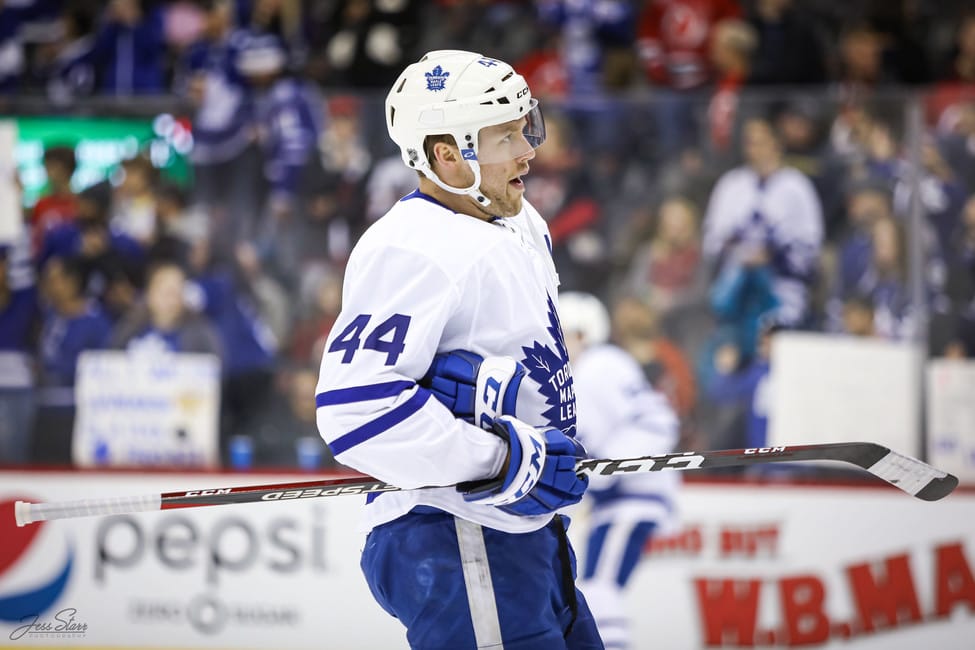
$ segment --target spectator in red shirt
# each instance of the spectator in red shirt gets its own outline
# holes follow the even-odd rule
[[[964,104],[975,102],[975,10],[962,17],[959,23],[954,45],[940,71],[939,80],[927,97],[927,107],[929,122],[937,125],[940,132],[945,133],[952,132],[959,121]]]
[[[56,146],[44,150],[43,163],[48,180],[49,192],[36,203],[31,214],[32,249],[35,255],[39,252],[46,233],[58,225],[74,220],[78,210],[78,200],[69,183],[76,169],[76,160],[74,150],[71,146]]]
[[[654,84],[678,90],[686,90],[701,87],[709,81],[711,73],[708,57],[709,45],[713,29],[721,20],[740,17],[742,13],[737,0],[651,0],[645,6],[638,28],[638,48],[649,80]]]
[[[695,122],[695,106],[689,91],[700,90],[713,79],[709,59],[709,50],[713,30],[721,20],[741,17],[741,10],[737,0],[649,0],[645,5],[639,21],[637,35],[637,49],[649,82],[660,88],[652,107],[656,129],[656,148],[664,158],[674,157],[697,142],[700,127]]]
[[[533,49],[514,66],[518,72],[524,76],[534,95],[539,97],[562,98],[569,93],[569,74],[561,53],[561,42],[559,33],[554,31],[545,38],[540,46]]]

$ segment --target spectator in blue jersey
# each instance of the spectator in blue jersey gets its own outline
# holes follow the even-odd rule
[[[55,227],[46,234],[36,261],[37,268],[43,268],[52,256],[78,258],[83,274],[83,291],[88,297],[96,299],[112,318],[116,319],[131,306],[141,282],[145,259],[143,247],[134,239],[114,229],[109,225],[108,214],[112,191],[107,183],[100,183],[83,190],[78,197],[78,215],[74,221]]]
[[[144,0],[111,0],[103,13],[104,21],[98,30],[92,56],[97,66],[99,90],[104,93],[122,96],[128,95],[161,93],[167,89],[163,66],[165,50],[163,16],[161,9]]]
[[[112,332],[111,343],[112,348],[124,349],[134,352],[157,353],[203,353],[220,355],[222,348],[218,333],[207,318],[188,309],[185,300],[187,277],[185,270],[176,262],[162,260],[155,263],[147,272],[144,300],[134,306]]]
[[[619,124],[625,118],[622,105],[612,99],[611,92],[624,89],[633,79],[637,65],[634,50],[636,34],[636,19],[640,3],[624,0],[596,0],[592,2],[577,2],[569,0],[545,0],[535,3],[540,26],[558,30],[557,49],[564,67],[568,95],[579,98],[601,96],[603,101],[566,103],[565,110],[579,126],[580,146],[584,151],[595,153],[597,158],[613,158],[616,152],[633,144],[624,140]],[[613,164],[601,160],[595,167]],[[616,182],[611,176],[606,182]]]
[[[885,188],[867,184],[859,187],[851,198],[848,211],[849,233],[841,243],[837,274],[826,306],[828,326],[834,330],[841,330],[842,306],[844,299],[857,293],[872,300],[875,313],[877,335],[893,340],[904,340],[916,334],[916,306],[911,304],[911,292],[908,279],[908,259],[906,226],[892,210],[890,195]],[[933,347],[941,348],[942,325],[948,325],[950,309],[946,292],[955,295],[958,287],[948,276],[952,263],[953,243],[947,241],[942,249],[932,229],[921,232],[925,251],[921,270],[924,280],[925,299],[933,319],[931,329]],[[931,192],[936,193],[938,189],[929,185]],[[952,232],[954,237],[958,234],[957,226]]]
[[[711,298],[720,319],[738,329],[742,353],[749,356],[754,348],[754,319],[772,307],[777,307],[781,318],[796,327],[809,319],[809,292],[815,278],[823,232],[821,205],[811,181],[798,170],[785,166],[779,136],[765,118],[751,118],[745,122],[742,148],[747,164],[729,171],[720,178],[710,197],[703,225],[703,253],[714,274],[716,294]]]
[[[47,306],[40,342],[41,382],[44,386],[69,387],[74,385],[78,358],[83,350],[105,348],[111,328],[111,322],[99,304],[85,296],[83,289],[84,270],[80,259],[68,257],[53,257],[46,262],[42,271],[42,292]]]
[[[298,270],[294,266],[298,244],[293,220],[302,172],[311,160],[322,128],[324,101],[312,85],[288,72],[288,55],[278,37],[270,35],[252,35],[238,59],[238,68],[253,88],[259,141],[263,157],[264,179],[268,187],[265,213],[257,232],[243,233],[244,237],[257,240],[262,258],[285,282],[295,282]]]
[[[33,353],[40,323],[37,291],[33,285],[18,288],[10,281],[8,257],[10,246],[0,244],[0,463],[19,463],[28,461],[29,435],[33,418],[34,402]]]
[[[237,68],[238,58],[249,37],[248,32],[235,27],[233,0],[209,0],[204,3],[206,10],[204,37],[190,47],[181,63],[179,88],[196,110],[192,122],[194,145],[190,155],[194,168],[194,197],[206,208],[214,222],[214,230],[231,235],[227,239],[231,242],[241,239],[240,228],[252,229],[258,218],[262,198],[261,157],[256,142],[252,100],[247,82]]]
[[[890,340],[910,340],[917,328],[917,306],[912,304],[908,278],[906,240],[905,227],[892,218],[879,218],[870,227],[869,256],[861,271],[854,276],[840,276],[835,292],[841,299],[857,293],[868,297],[872,301],[875,313],[875,326],[879,335]],[[839,315],[835,307],[830,311],[834,319]],[[929,282],[928,289],[932,288]]]
[[[635,43],[635,24],[640,4],[621,0],[600,0],[585,3],[563,0],[543,0],[535,3],[540,23],[558,26],[561,30],[562,55],[568,72],[570,93],[580,96],[602,93],[604,86],[604,74],[607,69],[607,57],[615,51],[631,51]]]
[[[55,256],[47,260],[42,270],[42,292],[46,305],[39,345],[40,377],[37,397],[38,409],[33,431],[32,460],[42,462],[67,462],[70,457],[70,443],[75,407],[74,389],[78,360],[83,351],[107,347],[112,325],[110,320],[98,302],[86,297],[83,290],[84,274],[81,262],[77,258]]]
[[[276,359],[281,339],[290,328],[290,305],[279,285],[264,272],[251,245],[242,243],[237,247],[232,263],[225,265],[208,262],[203,256],[205,248],[195,247],[193,289],[199,290],[195,298],[203,315],[214,325],[223,345],[223,382],[221,392],[221,436],[225,441],[232,435],[247,434],[270,404]]]
[[[835,283],[845,291],[850,290],[865,272],[870,263],[872,255],[872,230],[875,223],[883,219],[894,219],[891,191],[885,182],[871,179],[853,184],[849,190],[841,235],[838,244]],[[834,302],[829,306],[833,309],[832,316],[834,325],[839,320],[838,302]],[[842,294],[838,292],[835,297],[842,298]]]

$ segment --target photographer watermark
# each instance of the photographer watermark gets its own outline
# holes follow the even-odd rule
[[[44,638],[48,639],[55,638],[63,639],[84,637],[88,628],[88,624],[79,619],[77,608],[69,608],[62,609],[49,618],[41,618],[40,615],[28,616],[21,620],[23,624],[16,628],[10,633],[9,638],[14,641],[26,638]]]

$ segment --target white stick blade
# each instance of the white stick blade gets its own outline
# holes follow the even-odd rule
[[[931,501],[942,498],[951,492],[957,484],[957,478],[916,459],[891,450],[888,454],[869,467],[868,471],[906,492],[921,499]]]

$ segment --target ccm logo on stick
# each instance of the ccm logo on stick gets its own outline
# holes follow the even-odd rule
[[[214,489],[194,490],[186,492],[183,496],[189,497],[196,496],[206,496],[227,494],[231,493],[231,488],[220,488],[218,489]]]
[[[744,449],[744,454],[748,455],[757,454],[763,454],[784,452],[787,448],[784,446],[777,446],[773,447],[751,448]]]

